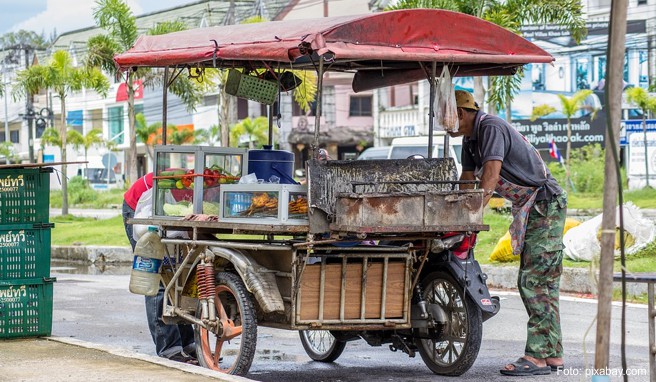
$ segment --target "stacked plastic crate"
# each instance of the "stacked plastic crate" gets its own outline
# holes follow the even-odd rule
[[[27,168],[0,168],[0,338],[9,338],[35,336],[47,336],[51,334],[52,319],[53,283],[55,279],[50,277],[51,241],[51,230],[54,225],[49,223],[49,207],[50,173],[54,170],[49,167],[29,167]]]

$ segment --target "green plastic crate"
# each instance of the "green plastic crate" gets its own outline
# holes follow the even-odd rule
[[[42,167],[40,168],[20,168],[0,169],[0,224],[33,223],[45,223],[49,222],[49,208],[50,174],[54,170],[50,167]]]
[[[49,277],[50,273],[51,247],[51,229],[55,224],[22,224],[20,225],[0,225],[0,281],[6,280]]]
[[[0,338],[9,338],[43,336],[51,335],[53,302],[53,283],[57,280],[53,278],[38,278],[30,279],[6,281],[0,281]]]

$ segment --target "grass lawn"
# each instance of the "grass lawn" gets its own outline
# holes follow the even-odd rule
[[[70,216],[61,216],[51,217],[51,222],[55,223],[55,227],[52,232],[51,239],[53,245],[91,245],[114,246],[130,246],[126,236],[121,216],[100,220],[92,218],[85,218]]]

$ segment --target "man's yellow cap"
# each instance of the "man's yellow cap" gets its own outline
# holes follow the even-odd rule
[[[473,96],[470,92],[462,90],[456,90],[455,95],[457,107],[469,109],[474,110],[479,110],[479,108],[475,101]]]

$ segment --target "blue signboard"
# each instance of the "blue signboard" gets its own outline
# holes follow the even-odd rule
[[[642,120],[624,120],[621,122],[620,139],[620,145],[625,147],[628,143],[628,136],[633,133],[643,132]],[[646,121],[647,132],[656,132],[656,120],[650,119]]]

